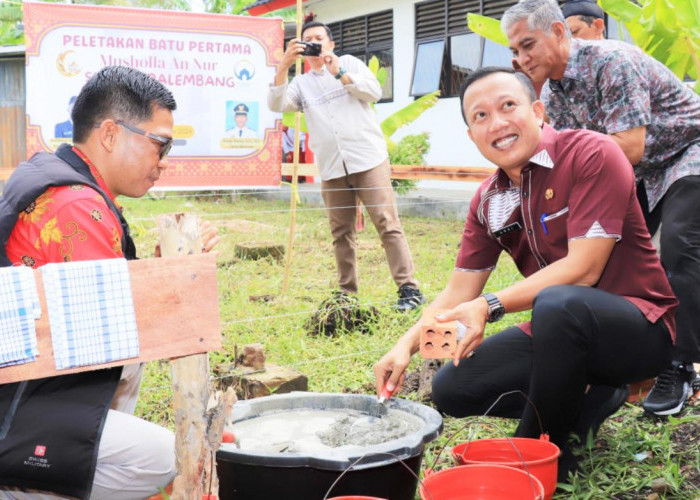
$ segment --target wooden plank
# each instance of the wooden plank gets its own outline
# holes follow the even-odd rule
[[[410,165],[391,165],[391,177],[395,179],[428,180],[443,180],[474,182],[481,182],[494,173],[496,169],[492,167],[469,167]],[[319,174],[316,164],[306,164],[299,164],[298,176],[318,176]],[[289,163],[283,163],[281,169],[282,175],[291,176],[293,171],[293,164]]]
[[[300,163],[298,166],[298,176],[318,176],[319,174],[316,164],[312,163]],[[284,176],[293,176],[293,163],[282,163],[281,170],[281,174]]]
[[[128,262],[141,356],[124,360],[57,371],[51,343],[48,315],[40,271],[34,271],[43,314],[36,324],[39,353],[36,361],[16,366],[0,368],[0,384],[92,370],[102,368],[208,352],[221,348],[220,324],[216,270],[216,255],[208,253],[194,255],[137,260]]]
[[[470,182],[481,182],[493,174],[497,170],[492,167],[462,167],[440,166],[410,165],[391,165],[391,178],[396,179],[457,181]]]

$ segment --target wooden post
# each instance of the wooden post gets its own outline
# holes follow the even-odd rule
[[[173,483],[172,500],[199,500],[203,494],[218,494],[218,481],[215,464],[215,453],[221,443],[224,421],[235,399],[235,394],[231,389],[220,396],[212,396],[209,368],[209,359],[207,354],[201,354],[176,359],[171,362],[173,385],[173,404],[176,428],[176,457],[178,474]],[[158,221],[161,255],[165,257],[173,255],[199,253],[202,247],[196,215],[181,213],[161,216]]]
[[[295,232],[298,179],[300,132],[301,114],[298,110],[295,115],[293,158],[292,187],[290,206],[290,226],[287,247],[287,251],[282,293],[287,293],[292,260],[292,251]],[[296,38],[300,40],[301,36],[302,16],[303,11],[302,6],[302,0],[297,0],[296,5],[297,9],[296,18]],[[295,75],[301,75],[301,61],[298,57],[295,63]]]

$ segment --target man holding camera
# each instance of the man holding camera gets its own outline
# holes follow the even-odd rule
[[[370,104],[380,99],[382,90],[377,79],[363,62],[350,55],[337,56],[333,52],[334,44],[330,30],[325,24],[311,21],[302,27],[302,41],[291,40],[278,66],[274,83],[268,92],[268,104],[271,110],[279,112],[304,111],[310,135],[309,142],[316,155],[322,182],[322,194],[328,213],[338,271],[340,292],[354,294],[358,289],[355,234],[357,197],[364,204],[381,238],[392,276],[399,289],[399,299],[396,308],[403,311],[415,309],[426,301],[414,277],[412,257],[400,223],[390,178],[390,170],[386,142],[374,112]],[[306,56],[311,68],[310,72],[297,76],[288,84],[288,70],[300,56]]]

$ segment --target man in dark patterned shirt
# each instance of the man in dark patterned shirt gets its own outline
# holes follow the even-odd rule
[[[691,387],[697,378],[692,363],[700,361],[700,283],[700,99],[662,64],[630,44],[612,41],[590,42],[572,39],[560,9],[553,0],[522,0],[504,13],[502,24],[515,60],[535,83],[544,83],[541,96],[551,123],[557,129],[588,129],[608,134],[619,144],[634,167],[638,182],[638,193],[649,230],[653,235],[661,226],[660,241],[661,260],[680,303],[678,314],[678,338],[673,365],[657,378],[656,384],[644,403],[645,410],[658,415],[678,414],[691,392]]]

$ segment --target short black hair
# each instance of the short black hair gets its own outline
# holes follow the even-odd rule
[[[533,102],[537,100],[537,96],[531,79],[521,72],[517,72],[511,68],[505,67],[483,67],[469,74],[462,84],[460,91],[460,107],[463,118],[468,127],[467,119],[464,113],[464,96],[468,87],[479,80],[496,73],[504,73],[514,75],[519,81],[525,90],[530,102]]]
[[[332,33],[330,29],[326,24],[316,21],[310,21],[303,24],[301,31],[302,38],[305,31],[310,28],[318,27],[322,27],[326,30],[329,40],[333,41]]]
[[[171,92],[158,80],[138,70],[123,66],[106,66],[93,75],[85,84],[77,97],[71,113],[73,124],[73,139],[75,143],[85,142],[95,125],[108,118],[119,119],[126,122],[139,123],[151,119],[156,108],[163,108],[172,111],[176,110],[176,102]]]
[[[590,15],[578,15],[578,18],[588,26],[590,27],[594,23],[596,19],[601,19],[597,17]]]

